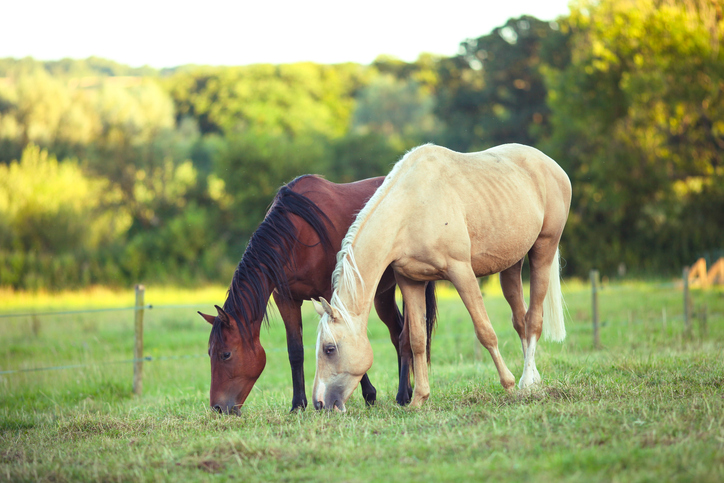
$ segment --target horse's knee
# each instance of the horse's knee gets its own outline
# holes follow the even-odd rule
[[[525,338],[529,340],[534,337],[536,341],[540,338],[542,332],[543,320],[543,316],[541,312],[540,314],[532,312],[529,310],[525,318]]]
[[[498,346],[497,336],[492,328],[493,327],[476,327],[476,334],[479,341],[486,349],[490,350]]]
[[[512,324],[514,328],[518,334],[521,340],[525,338],[526,332],[526,327],[524,314],[521,318],[521,316],[512,315]]]

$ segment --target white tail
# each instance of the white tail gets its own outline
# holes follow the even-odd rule
[[[561,289],[560,278],[560,255],[558,247],[551,267],[548,290],[543,305],[543,335],[544,339],[560,342],[565,339],[566,333],[564,322],[564,303]]]

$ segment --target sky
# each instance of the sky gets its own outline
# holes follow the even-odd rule
[[[275,64],[309,61],[326,64],[349,62],[368,64],[380,55],[390,55],[409,62],[416,60],[421,52],[451,56],[457,54],[460,42],[486,34],[512,17],[528,14],[547,21],[568,13],[568,0],[440,0],[436,1],[380,0],[349,1],[339,0],[236,0],[166,1],[148,0],[1,0],[0,57],[33,57],[39,60],[56,60],[67,57],[77,59],[98,56],[136,67],[144,65],[160,68],[188,64],[224,65]]]

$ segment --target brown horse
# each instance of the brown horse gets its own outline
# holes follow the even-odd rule
[[[372,366],[372,352],[366,330],[372,297],[383,272],[392,267],[405,303],[405,325],[409,327],[413,357],[415,385],[412,406],[421,405],[431,394],[427,377],[424,289],[431,280],[448,279],[455,286],[472,318],[478,340],[490,352],[504,389],[511,391],[516,381],[499,354],[497,338],[486,312],[476,277],[500,272],[503,292],[512,309],[514,326],[520,337],[524,358],[520,388],[526,388],[541,381],[534,360],[536,345],[543,329],[552,340],[562,340],[565,336],[559,274],[558,244],[566,222],[571,200],[571,185],[566,173],[550,158],[532,147],[508,144],[477,153],[463,154],[433,145],[420,146],[399,161],[361,212],[345,237],[334,274],[332,304],[323,300],[317,343],[317,365],[313,393],[315,407],[337,408],[341,410],[363,374]],[[530,263],[530,307],[526,310],[521,283],[521,267],[527,253]]]
[[[356,214],[385,179],[380,177],[347,184],[336,184],[314,175],[305,175],[280,188],[264,220],[253,234],[234,274],[223,308],[216,306],[217,316],[201,314],[212,326],[209,342],[211,369],[210,405],[219,412],[238,412],[265,367],[266,355],[260,341],[261,326],[266,317],[267,304],[272,293],[286,328],[288,353],[292,372],[293,391],[292,410],[307,407],[304,379],[301,305],[304,300],[331,296],[331,278],[342,239]],[[399,388],[396,400],[402,406],[410,401],[411,393],[409,371],[412,358],[408,343],[400,350],[400,339],[404,320],[395,303],[395,281],[391,268],[383,274],[374,301],[378,315],[389,329],[391,339],[398,353]],[[376,400],[376,391],[366,374],[361,379],[363,397],[369,405]],[[427,292],[428,330],[432,330],[436,308],[433,287]]]

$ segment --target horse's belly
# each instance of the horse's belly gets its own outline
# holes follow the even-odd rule
[[[404,257],[395,261],[392,265],[395,272],[411,280],[422,281],[427,281],[440,280],[445,278],[445,271],[446,266],[442,257],[438,257],[436,260],[432,260],[424,258],[408,257]]]
[[[481,253],[473,256],[471,260],[471,265],[476,277],[480,277],[498,273],[512,266],[525,256],[526,251],[524,253],[506,257],[495,256],[488,253]]]
[[[527,219],[525,223],[516,223],[512,218],[510,223],[499,226],[489,226],[480,233],[470,233],[471,237],[471,265],[473,270],[478,277],[497,273],[506,269],[518,262],[526,255],[539,237],[542,224],[542,218],[534,217]]]

